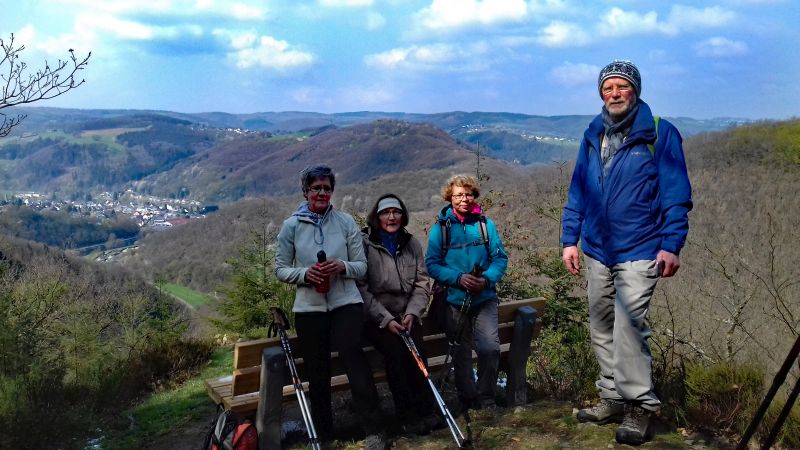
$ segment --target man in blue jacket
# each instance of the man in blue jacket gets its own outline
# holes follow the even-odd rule
[[[562,258],[568,271],[577,276],[581,267],[577,244],[580,239],[585,259],[592,345],[600,367],[600,376],[596,383],[601,399],[596,406],[579,411],[577,418],[582,422],[622,422],[616,433],[617,442],[637,445],[646,440],[650,416],[660,408],[660,402],[654,393],[651,372],[651,356],[648,340],[651,333],[645,319],[658,278],[674,276],[680,266],[679,253],[685,242],[688,231],[688,213],[692,207],[691,190],[683,153],[681,135],[671,123],[654,117],[648,105],[640,99],[641,79],[638,69],[629,61],[613,61],[600,71],[598,87],[604,106],[585,132],[574,169],[567,201],[563,211]]]

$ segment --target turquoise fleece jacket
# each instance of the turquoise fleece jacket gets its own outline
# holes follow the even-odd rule
[[[448,286],[447,302],[460,307],[464,301],[467,293],[457,282],[462,274],[471,272],[476,263],[483,271],[482,275],[488,282],[487,288],[471,298],[472,305],[476,306],[497,297],[496,286],[506,271],[508,259],[495,225],[490,219],[486,219],[489,244],[489,252],[484,245],[480,227],[480,214],[468,214],[462,224],[454,214],[451,205],[446,205],[440,212],[437,222],[430,231],[425,262],[429,275],[435,280]],[[450,239],[449,248],[445,253],[442,243],[444,237],[442,228],[450,221]]]

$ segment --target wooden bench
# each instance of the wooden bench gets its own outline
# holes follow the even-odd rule
[[[279,440],[280,406],[283,401],[295,401],[296,397],[288,376],[285,358],[278,338],[268,338],[237,343],[234,348],[233,375],[205,380],[206,389],[212,400],[230,410],[247,415],[253,415],[261,407],[256,419],[260,436],[264,428],[271,428],[274,436],[277,422],[277,434]],[[533,338],[538,335],[541,328],[541,315],[545,302],[542,298],[500,302],[498,310],[498,320],[501,354],[501,369],[507,373],[506,397],[508,406],[523,404],[527,401],[527,389],[525,369]],[[424,346],[431,374],[436,378],[443,366],[448,347],[445,335],[433,329],[433,324],[423,319]],[[331,386],[333,391],[349,389],[348,380],[338,359],[338,354],[334,352],[332,356],[332,371]],[[373,371],[376,383],[385,380],[382,357],[372,346],[363,347]],[[306,380],[302,358],[295,359],[302,380]],[[297,357],[296,336],[292,336],[289,342]],[[473,351],[473,360],[478,357]]]

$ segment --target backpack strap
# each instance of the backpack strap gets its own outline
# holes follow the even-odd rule
[[[660,116],[654,116],[654,121],[656,134],[656,138],[652,144],[647,144],[649,150],[652,158],[653,156],[654,158],[656,148],[658,141],[658,131],[660,120]]]
[[[438,222],[442,232],[443,237],[442,242],[442,257],[446,256],[447,252],[451,247],[450,244],[450,236],[451,232],[450,229],[452,225],[452,222],[449,218],[444,221],[441,220]],[[487,219],[485,215],[480,215],[478,223],[483,245],[485,248],[488,254],[490,254],[490,245],[488,235]]]
[[[452,224],[451,220],[449,218],[445,221],[438,220],[438,222],[442,232],[442,239],[441,243],[442,251],[442,258],[445,257],[449,249],[451,228]]]
[[[481,215],[479,219],[479,226],[484,246],[487,252],[487,255],[491,255],[489,239],[488,238],[488,230],[487,219],[485,215]]]

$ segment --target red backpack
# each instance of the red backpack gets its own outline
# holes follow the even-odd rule
[[[220,404],[217,409],[215,417],[211,424],[210,429],[206,437],[204,448],[206,450],[258,450],[258,437],[256,428],[250,420],[243,419],[234,412],[227,410]]]

